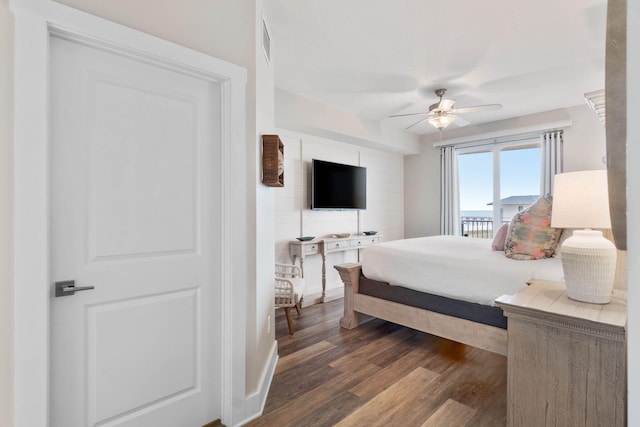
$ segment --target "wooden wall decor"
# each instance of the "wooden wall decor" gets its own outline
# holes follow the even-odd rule
[[[605,81],[606,147],[609,195],[612,229],[615,245],[620,250],[626,250],[627,246],[626,219],[626,148],[627,143],[626,132],[627,123],[626,110],[626,46],[627,0],[609,0],[607,14]]]
[[[262,135],[262,183],[268,186],[275,187],[284,187],[284,146],[278,135]]]

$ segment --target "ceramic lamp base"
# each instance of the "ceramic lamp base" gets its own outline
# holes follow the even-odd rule
[[[615,276],[617,252],[613,243],[602,236],[601,231],[591,230],[575,230],[572,237],[564,241],[561,250],[561,255],[568,297],[578,301],[601,304],[607,304],[610,300]]]

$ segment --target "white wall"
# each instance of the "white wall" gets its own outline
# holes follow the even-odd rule
[[[274,238],[273,216],[274,212],[274,196],[273,189],[261,184],[261,168],[262,162],[261,135],[274,133],[274,61],[270,64],[267,60],[262,48],[262,23],[263,15],[268,26],[268,15],[263,9],[263,0],[256,0],[255,16],[255,74],[256,99],[255,107],[249,105],[248,120],[254,116],[256,124],[253,139],[248,146],[249,166],[247,170],[247,180],[248,206],[255,205],[256,209],[249,210],[249,238],[256,240],[249,245],[255,252],[254,256],[247,259],[246,267],[249,278],[255,278],[247,296],[246,379],[247,405],[247,417],[260,413],[268,390],[277,355],[277,347],[274,330],[274,290],[273,286],[274,268],[273,264],[274,254],[273,244]],[[272,39],[272,50],[277,48],[277,40]]]
[[[8,8],[8,0],[0,0],[0,7],[0,426],[13,426],[13,310],[12,239],[12,183],[13,166],[12,133],[12,54],[13,48],[12,21]]]
[[[529,128],[538,126],[542,123],[552,123],[560,121],[571,121],[571,125],[564,128],[565,171],[571,171],[595,169],[603,169],[607,166],[601,161],[606,151],[604,128],[594,112],[585,104],[564,109],[475,126],[470,126],[443,133],[443,140],[462,138],[472,140],[475,134],[479,139],[484,139],[486,135],[504,134],[511,132],[517,133]],[[405,213],[405,238],[439,234],[440,160],[440,149],[432,146],[440,136],[431,134],[423,136],[421,153],[405,157],[405,198],[406,202]]]
[[[181,1],[167,0],[108,0],[54,0],[58,2],[92,14],[188,47],[246,68],[251,72],[254,68],[255,34],[253,26],[256,0],[185,0]],[[251,94],[252,100],[255,94]]]
[[[572,120],[572,125],[566,128],[564,132],[564,171],[567,172],[586,170],[605,169],[606,165],[603,160],[606,156],[606,140],[605,129],[597,117],[596,113],[588,107],[586,103],[573,107],[567,108]]]
[[[440,151],[431,147],[431,144],[422,143],[422,153],[405,157],[404,161],[405,201],[405,238],[410,238],[436,235],[440,234]]]
[[[359,117],[352,113],[324,104],[320,103],[277,88],[275,93],[276,109],[276,125],[281,128],[371,148],[404,154],[416,154],[420,151],[419,137],[414,134],[377,122]]]
[[[640,225],[637,220],[640,216],[640,171],[637,166],[640,162],[640,100],[640,28],[637,24],[640,20],[640,2],[628,1],[627,32],[627,86],[627,121],[628,125],[627,136],[627,187],[628,259],[635,261],[640,258]],[[640,401],[640,268],[639,262],[630,262],[628,266],[628,330],[627,334],[628,360],[627,368],[628,372],[628,426],[640,426],[640,405],[636,404]]]
[[[288,242],[299,236],[313,236],[318,237],[340,233],[357,233],[370,230],[377,230],[384,241],[403,239],[403,213],[404,209],[403,190],[403,155],[366,148],[356,145],[281,129],[279,133],[285,147],[285,187],[275,189],[275,262],[290,262]],[[367,167],[367,209],[360,211],[310,211],[311,198],[310,190],[312,158]],[[327,258],[327,294],[329,298],[342,295],[342,283],[332,266],[340,263],[357,261],[358,252],[354,250],[329,254]],[[304,270],[307,285],[305,303],[311,303],[321,295],[321,256],[305,258]]]

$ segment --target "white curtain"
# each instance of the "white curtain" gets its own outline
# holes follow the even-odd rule
[[[553,184],[555,175],[563,172],[563,131],[558,131],[548,132],[541,135],[542,159],[541,188],[541,195],[549,194],[553,195]]]
[[[441,197],[440,234],[445,235],[460,235],[459,204],[458,164],[457,152],[453,146],[443,146],[441,149]]]

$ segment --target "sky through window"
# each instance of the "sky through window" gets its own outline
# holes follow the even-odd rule
[[[493,152],[479,152],[459,155],[458,161],[460,196],[460,209],[461,213],[473,211],[491,211],[492,207],[487,204],[493,201]],[[511,196],[538,195],[540,190],[540,147],[530,147],[521,149],[504,150],[500,152],[500,199]]]

